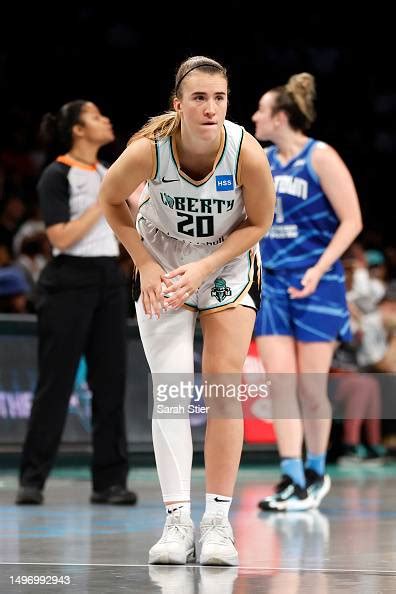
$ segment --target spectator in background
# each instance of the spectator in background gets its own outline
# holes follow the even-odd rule
[[[387,264],[388,274],[390,282],[395,281],[396,281],[396,247],[391,245],[390,245],[386,247],[384,251],[386,259]]]
[[[365,251],[364,255],[366,260],[370,275],[370,277],[375,278],[381,280],[385,284],[388,276],[386,263],[385,256],[382,251],[378,250],[371,249]]]
[[[13,239],[23,219],[26,208],[20,196],[16,194],[10,194],[4,201],[0,202],[0,245],[4,245],[8,250],[11,257],[13,257]]]
[[[11,259],[9,251],[5,245],[0,244],[0,267],[4,267],[10,265],[11,261]]]
[[[382,316],[385,327],[388,333],[390,342],[392,343],[396,337],[396,280],[392,280],[387,284],[386,291],[385,295],[379,306]]]
[[[357,361],[361,369],[376,365],[384,356],[387,349],[387,337],[378,305],[385,295],[386,287],[384,281],[370,275],[370,270],[368,264],[369,260],[377,265],[379,263],[378,256],[379,252],[372,255],[374,251],[358,253],[359,247],[355,244],[352,250],[344,255],[343,260],[345,267],[351,275],[347,292],[347,299],[352,321],[352,328],[355,334],[359,332],[360,341],[357,351]],[[349,259],[354,252],[356,258]]]
[[[28,284],[23,273],[19,267],[10,264],[6,265],[2,264],[0,268],[0,313],[22,313],[26,312],[27,304],[27,294],[29,289]],[[8,254],[3,245],[0,248],[0,260],[3,262],[8,260]]]
[[[137,496],[126,488],[128,467],[124,409],[126,370],[126,310],[124,280],[118,265],[119,250],[117,240],[103,216],[97,198],[101,182],[107,168],[97,160],[98,150],[115,139],[111,123],[91,101],[76,100],[62,106],[57,115],[47,114],[42,120],[41,133],[49,148],[55,141],[64,152],[43,171],[38,184],[40,206],[54,258],[46,265],[39,278],[38,289],[39,374],[20,466],[20,487],[16,500],[17,504],[42,503],[45,482],[54,463],[64,426],[77,369],[82,355],[87,359],[88,383],[92,393],[93,458],[92,465],[93,503],[134,504]]]
[[[395,362],[396,360],[396,279],[391,275],[394,275],[394,250],[388,246],[384,253],[378,250],[367,250],[365,253],[370,277],[382,282],[385,288],[384,295],[378,305],[382,318],[382,320],[388,339],[389,354],[395,352]]]
[[[386,451],[382,444],[381,427],[382,407],[380,385],[375,375],[362,373],[382,360],[387,350],[386,336],[377,304],[384,294],[385,289],[382,282],[370,277],[366,261],[373,262],[364,252],[356,243],[342,258],[346,276],[347,299],[351,314],[352,342],[341,344],[336,350],[332,364],[333,375],[336,379],[335,401],[343,405],[343,431],[341,456],[336,460],[341,466],[378,465],[383,463]],[[366,445],[362,444],[364,436]],[[379,262],[377,254],[375,262]],[[363,427],[366,433],[363,437]]]
[[[18,230],[13,240],[13,251],[16,263],[23,271],[29,286],[29,291],[27,296],[28,302],[28,309],[32,312],[36,311],[38,293],[37,286],[40,274],[51,257],[51,247],[46,232],[45,225],[37,208],[36,208],[33,216],[24,222]]]
[[[396,343],[394,335],[394,319],[391,314],[391,310],[387,306],[390,302],[391,294],[386,280],[388,276],[383,253],[377,250],[369,250],[365,252],[360,244],[356,243],[344,255],[345,266],[353,267],[353,273],[348,295],[348,303],[352,316],[353,326],[359,334],[359,347],[357,351],[357,360],[360,367],[366,371],[387,372],[396,372]]]

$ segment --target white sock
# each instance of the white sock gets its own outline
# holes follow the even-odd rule
[[[232,502],[232,497],[220,495],[221,494],[216,494],[206,493],[206,501],[205,514],[216,514],[219,510],[223,513],[225,517],[228,517],[229,510]]]
[[[168,504],[165,504],[166,511],[167,515],[169,515],[178,510],[180,510],[181,515],[187,515],[189,518],[191,514],[191,503],[190,501],[186,501],[184,502],[176,502]]]

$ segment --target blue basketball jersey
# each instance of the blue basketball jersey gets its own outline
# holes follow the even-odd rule
[[[272,146],[266,151],[274,180],[276,193],[276,202],[274,222],[270,230],[260,243],[261,256],[264,267],[272,270],[307,269],[316,263],[329,244],[339,224],[338,218],[320,185],[319,179],[312,166],[311,161],[312,152],[315,147],[326,146],[322,143],[313,139],[309,139],[301,151],[286,164],[282,165],[278,159],[278,150],[276,146]]]

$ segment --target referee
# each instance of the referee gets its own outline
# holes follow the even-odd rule
[[[39,294],[38,298],[39,368],[38,379],[20,465],[20,483],[16,504],[42,504],[45,482],[54,463],[67,416],[68,406],[81,356],[85,355],[88,371],[88,381],[92,394],[92,432],[93,446],[91,503],[134,504],[137,496],[127,488],[128,467],[124,407],[126,375],[126,295],[124,278],[118,264],[119,247],[115,237],[102,214],[97,198],[101,181],[107,170],[97,159],[99,149],[114,140],[112,125],[93,102],[77,100],[63,105],[57,115],[46,114],[42,120],[40,133],[48,148],[55,144],[68,152],[57,157],[43,172],[38,183],[40,205],[54,257],[43,270],[38,283]]]

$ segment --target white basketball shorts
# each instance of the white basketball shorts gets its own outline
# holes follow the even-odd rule
[[[261,266],[258,246],[237,257],[208,277],[195,293],[186,300],[184,307],[193,311],[199,311],[201,316],[241,305],[258,310],[260,305],[260,292]],[[137,229],[142,238],[145,247],[166,272],[170,272],[180,266],[203,259],[215,250],[218,246],[199,245],[179,240],[171,237],[156,228],[152,223],[141,217],[137,222]],[[137,278],[134,289],[134,298],[137,302],[140,293],[139,284],[139,278]]]

